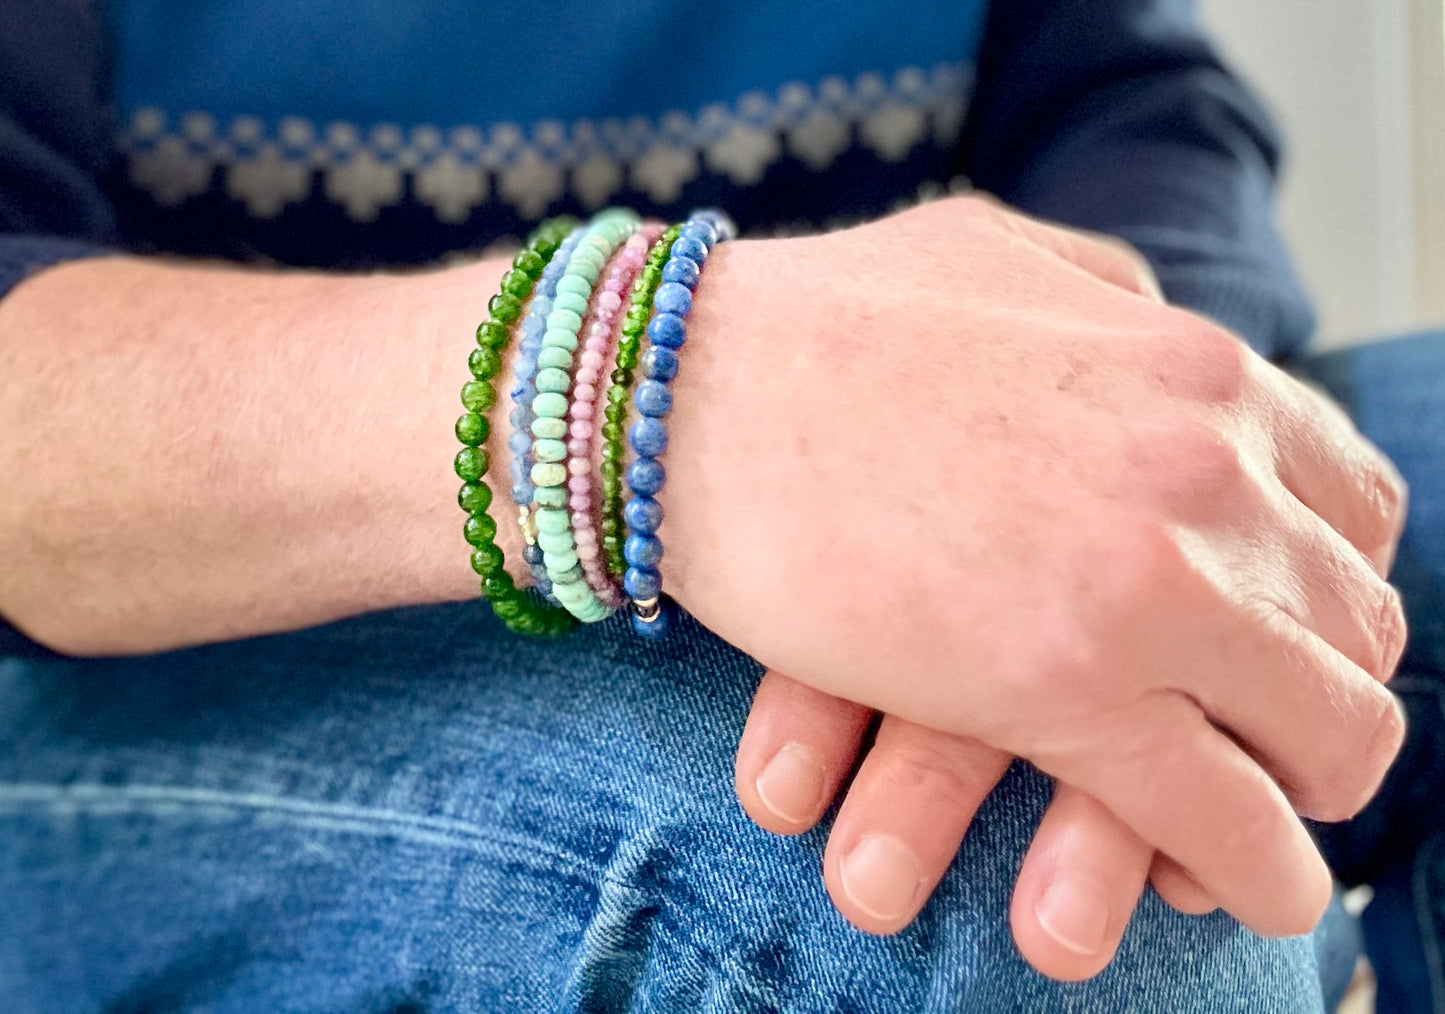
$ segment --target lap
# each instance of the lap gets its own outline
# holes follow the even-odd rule
[[[1112,967],[1090,983],[1063,985],[1040,978],[1018,959],[1006,924],[1011,881],[1050,791],[1040,775],[1019,764],[986,805],[940,890],[913,928],[892,939],[857,933],[832,910],[821,884],[822,831],[784,840],[754,829],[731,797],[731,757],[758,674],[756,665],[689,622],[662,646],[643,643],[613,621],[551,646],[510,639],[474,604],[383,613],[294,634],[134,660],[0,660],[0,996],[3,1010],[400,1009],[867,1012],[997,1010],[1319,1010],[1321,989],[1310,939],[1263,941],[1224,916],[1182,917],[1148,894]]]

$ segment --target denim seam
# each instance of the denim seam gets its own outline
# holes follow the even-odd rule
[[[18,811],[35,806],[50,810],[81,809],[97,815],[106,810],[134,813],[154,813],[169,806],[199,810],[210,808],[278,814],[292,819],[298,825],[336,832],[394,836],[423,844],[468,850],[481,843],[508,848],[529,855],[545,855],[561,864],[567,873],[595,880],[601,875],[600,867],[584,858],[559,850],[543,841],[495,833],[464,822],[446,818],[406,814],[387,810],[322,803],[256,794],[225,793],[212,790],[160,786],[54,785],[31,783],[0,784],[0,811]]]
[[[1424,846],[1417,855],[1412,874],[1412,890],[1416,920],[1420,928],[1422,948],[1428,973],[1433,1009],[1437,1014],[1445,1014],[1445,964],[1442,960],[1440,939],[1435,924],[1427,881],[1434,854],[1439,851],[1441,838],[1437,836]]]

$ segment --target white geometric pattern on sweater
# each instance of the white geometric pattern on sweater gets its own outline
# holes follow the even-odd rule
[[[246,115],[220,126],[208,112],[137,109],[119,135],[132,184],[166,207],[206,193],[218,168],[224,192],[257,218],[270,219],[317,190],[357,222],[373,221],[383,209],[403,202],[408,190],[443,223],[462,223],[494,193],[528,220],[542,217],[553,203],[570,193],[586,208],[602,208],[625,184],[661,203],[671,203],[704,168],[744,187],[757,182],[781,157],[792,156],[814,171],[823,171],[853,144],[862,145],[887,162],[898,162],[927,141],[945,148],[959,138],[972,87],[972,67],[947,63],[933,68],[905,67],[888,76],[870,71],[850,82],[833,75],[814,84],[790,81],[774,93],[748,92],[731,103],[712,103],[691,114],[676,109],[654,119],[639,116],[570,123],[547,119],[526,127],[510,122],[442,129],[434,125],[317,123],[292,115],[270,124]]]

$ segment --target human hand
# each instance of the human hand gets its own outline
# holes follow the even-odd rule
[[[895,932],[912,921],[950,865],[980,805],[1002,777],[1013,758],[974,739],[944,733],[892,717],[883,717],[830,834],[824,869],[825,882],[840,911],[860,928],[879,933]],[[1088,796],[1064,784],[1025,859],[1012,905],[1011,922],[1020,953],[1043,975],[1074,981],[1096,975],[1112,960],[1153,865],[1156,888],[1170,904],[1187,913],[1204,913],[1217,907],[1206,892]],[[741,805],[761,827],[779,834],[796,834],[813,828],[859,761],[875,712],[769,671],[761,681],[738,750],[735,783]],[[1120,240],[1060,232],[1058,237],[1077,238],[1068,259],[1104,279],[1160,303],[1164,299],[1147,261]],[[884,847],[902,851],[902,879],[868,866]],[[1047,889],[1057,881],[1079,886],[1052,893]],[[871,844],[853,856],[853,850],[867,838]]]
[[[1142,841],[1165,852],[1243,922],[1264,933],[1304,932],[1328,901],[1329,877],[1289,805],[1315,817],[1345,816],[1364,803],[1399,744],[1400,714],[1378,683],[1397,661],[1404,629],[1395,596],[1369,566],[1398,536],[1404,492],[1391,468],[1339,416],[1214,326],[1131,295],[1074,265],[1044,227],[975,201],[950,201],[821,239],[738,245],[710,268],[713,291],[747,289],[751,321],[724,341],[726,297],[698,301],[719,335],[689,344],[698,421],[677,420],[672,459],[681,472],[670,520],[679,549],[671,578],[685,604],[718,632],[808,685],[1029,760],[1106,806]]]

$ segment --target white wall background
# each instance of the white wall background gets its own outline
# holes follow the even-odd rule
[[[1444,0],[1201,0],[1201,9],[1232,65],[1254,84],[1283,123],[1290,149],[1280,206],[1283,226],[1321,311],[1321,344],[1332,345],[1445,322],[1445,35]]]

